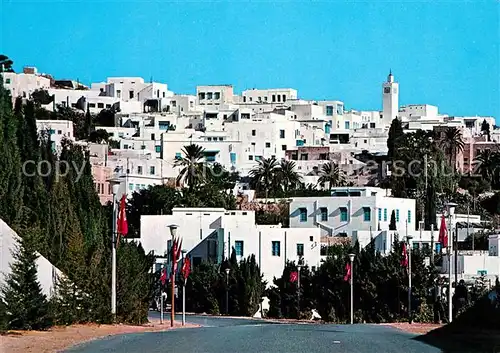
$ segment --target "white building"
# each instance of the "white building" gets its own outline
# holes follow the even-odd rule
[[[203,106],[208,105],[219,106],[225,104],[232,103],[234,94],[232,85],[209,85],[205,86],[197,86],[197,104]]]
[[[242,92],[242,103],[284,103],[288,101],[297,99],[297,90],[290,88],[277,88],[273,89],[254,89],[246,90]]]
[[[300,123],[297,121],[292,121],[280,114],[268,113],[266,114],[259,114],[255,119],[241,119],[240,121],[225,124],[225,129],[232,140],[241,142],[243,151],[241,157],[249,166],[254,165],[263,158],[269,158],[274,157],[279,160],[285,158],[286,150],[297,145],[297,138],[300,133]]]
[[[168,183],[178,175],[173,168],[173,161],[169,161],[156,158],[154,155],[145,151],[113,150],[106,157],[104,166],[109,167],[113,172],[112,178],[113,182],[119,184],[119,196],[125,193],[129,198],[135,192],[156,185],[162,185]]]
[[[255,213],[251,211],[236,211],[213,208],[173,208],[172,215],[154,216],[141,216],[141,237],[140,242],[146,253],[153,251],[155,255],[166,256],[167,252],[171,245],[171,237],[168,226],[172,224],[178,225],[178,234],[182,239],[182,247],[190,258],[194,268],[202,261],[209,261],[220,264],[223,260],[230,257],[233,248],[239,260],[254,255],[268,285],[272,285],[273,277],[281,277],[284,268],[287,261],[297,261],[302,257],[305,264],[315,268],[320,265],[320,231],[316,228],[281,228],[277,226],[261,226],[255,224]]]
[[[1,74],[3,77],[3,84],[6,89],[10,90],[12,98],[14,99],[18,97],[29,98],[34,91],[41,89],[46,89],[50,88],[51,80],[47,77],[41,75],[37,73],[37,69],[33,67],[27,67],[23,69],[23,73],[4,72]]]
[[[457,258],[457,276],[458,280],[463,279],[467,281],[478,277],[484,275],[487,279],[491,280],[493,284],[497,276],[500,276],[500,235],[496,234],[489,237],[489,251],[459,251]],[[441,274],[448,274],[449,272],[448,266],[449,262],[447,255],[444,255],[443,261],[443,265],[441,268]],[[455,273],[455,260],[452,256],[451,267],[453,277]]]
[[[74,141],[75,140],[74,133],[74,125],[72,121],[64,120],[37,120],[37,129],[39,134],[49,134],[51,141],[53,150],[58,150],[61,146],[62,139],[66,139]]]
[[[390,251],[393,239],[389,233],[389,225],[392,212],[395,212],[397,230],[405,234],[407,228],[410,235],[416,235],[415,226],[415,200],[390,197],[388,190],[372,187],[340,187],[332,189],[332,197],[307,197],[293,198],[290,204],[290,228],[306,228],[317,227],[321,229],[321,234],[329,236],[351,236],[353,241],[359,241],[361,247],[365,246],[373,239],[379,238],[380,245],[378,246],[381,251]]]

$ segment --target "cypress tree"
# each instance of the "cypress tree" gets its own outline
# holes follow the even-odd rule
[[[2,295],[4,299],[6,308],[7,325],[9,329],[38,330],[44,330],[51,326],[52,322],[49,313],[49,306],[46,297],[42,292],[37,276],[37,267],[36,263],[37,255],[28,240],[18,239],[17,250],[13,253],[14,261],[11,265],[11,273],[7,276],[5,285],[2,289]]]
[[[389,226],[389,230],[393,231],[397,231],[396,220],[395,213],[394,209],[391,214],[390,222]]]
[[[17,144],[17,128],[16,117],[13,113],[12,108],[12,99],[9,91],[4,88],[3,83],[3,78],[0,76],[0,173],[0,215],[2,215],[2,219],[14,228],[18,225],[21,219],[22,211],[23,188],[21,180],[22,172],[22,168],[21,161]]]

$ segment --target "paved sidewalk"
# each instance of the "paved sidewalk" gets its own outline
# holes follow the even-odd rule
[[[64,327],[54,327],[47,331],[12,331],[8,334],[0,337],[0,351],[12,353],[53,353],[68,348],[77,344],[109,336],[131,333],[167,331],[171,329],[169,322],[160,326],[158,319],[151,322],[142,326],[123,325],[119,324],[115,325],[99,325],[95,324],[75,325]],[[176,322],[175,328],[183,328],[182,323]],[[199,325],[187,324],[184,328],[195,327]]]

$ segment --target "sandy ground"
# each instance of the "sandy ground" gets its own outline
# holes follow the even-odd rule
[[[48,331],[13,331],[6,335],[0,336],[0,352],[17,353],[50,353],[57,352],[77,344],[108,336],[122,334],[144,332],[163,331],[171,329],[169,321],[166,324],[160,325],[159,321],[153,321],[145,326],[117,325],[98,325],[94,324],[82,325],[74,325],[66,327],[55,327]],[[196,325],[186,324],[183,328],[194,327],[199,327]],[[181,328],[183,327],[180,323],[176,322],[174,328]]]
[[[442,326],[444,326],[440,324],[436,324],[418,323],[412,323],[412,324],[401,322],[403,323],[392,323],[384,324],[410,333],[419,334],[425,334],[433,330]]]

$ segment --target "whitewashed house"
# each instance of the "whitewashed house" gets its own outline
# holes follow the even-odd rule
[[[305,263],[314,268],[320,266],[320,230],[314,227],[310,228],[282,228],[278,226],[265,226],[255,224],[255,213],[251,211],[237,211],[214,208],[174,208],[171,215],[161,215],[155,216],[145,215],[141,216],[141,235],[140,242],[146,252],[154,251],[155,255],[167,257],[167,253],[171,246],[171,236],[169,230],[169,225],[174,224],[178,225],[177,233],[182,239],[182,247],[187,253],[195,267],[204,260],[219,264],[225,259],[230,257],[233,248],[239,260],[254,255],[268,285],[272,283],[273,277],[281,277],[286,261],[298,261],[301,257]]]

